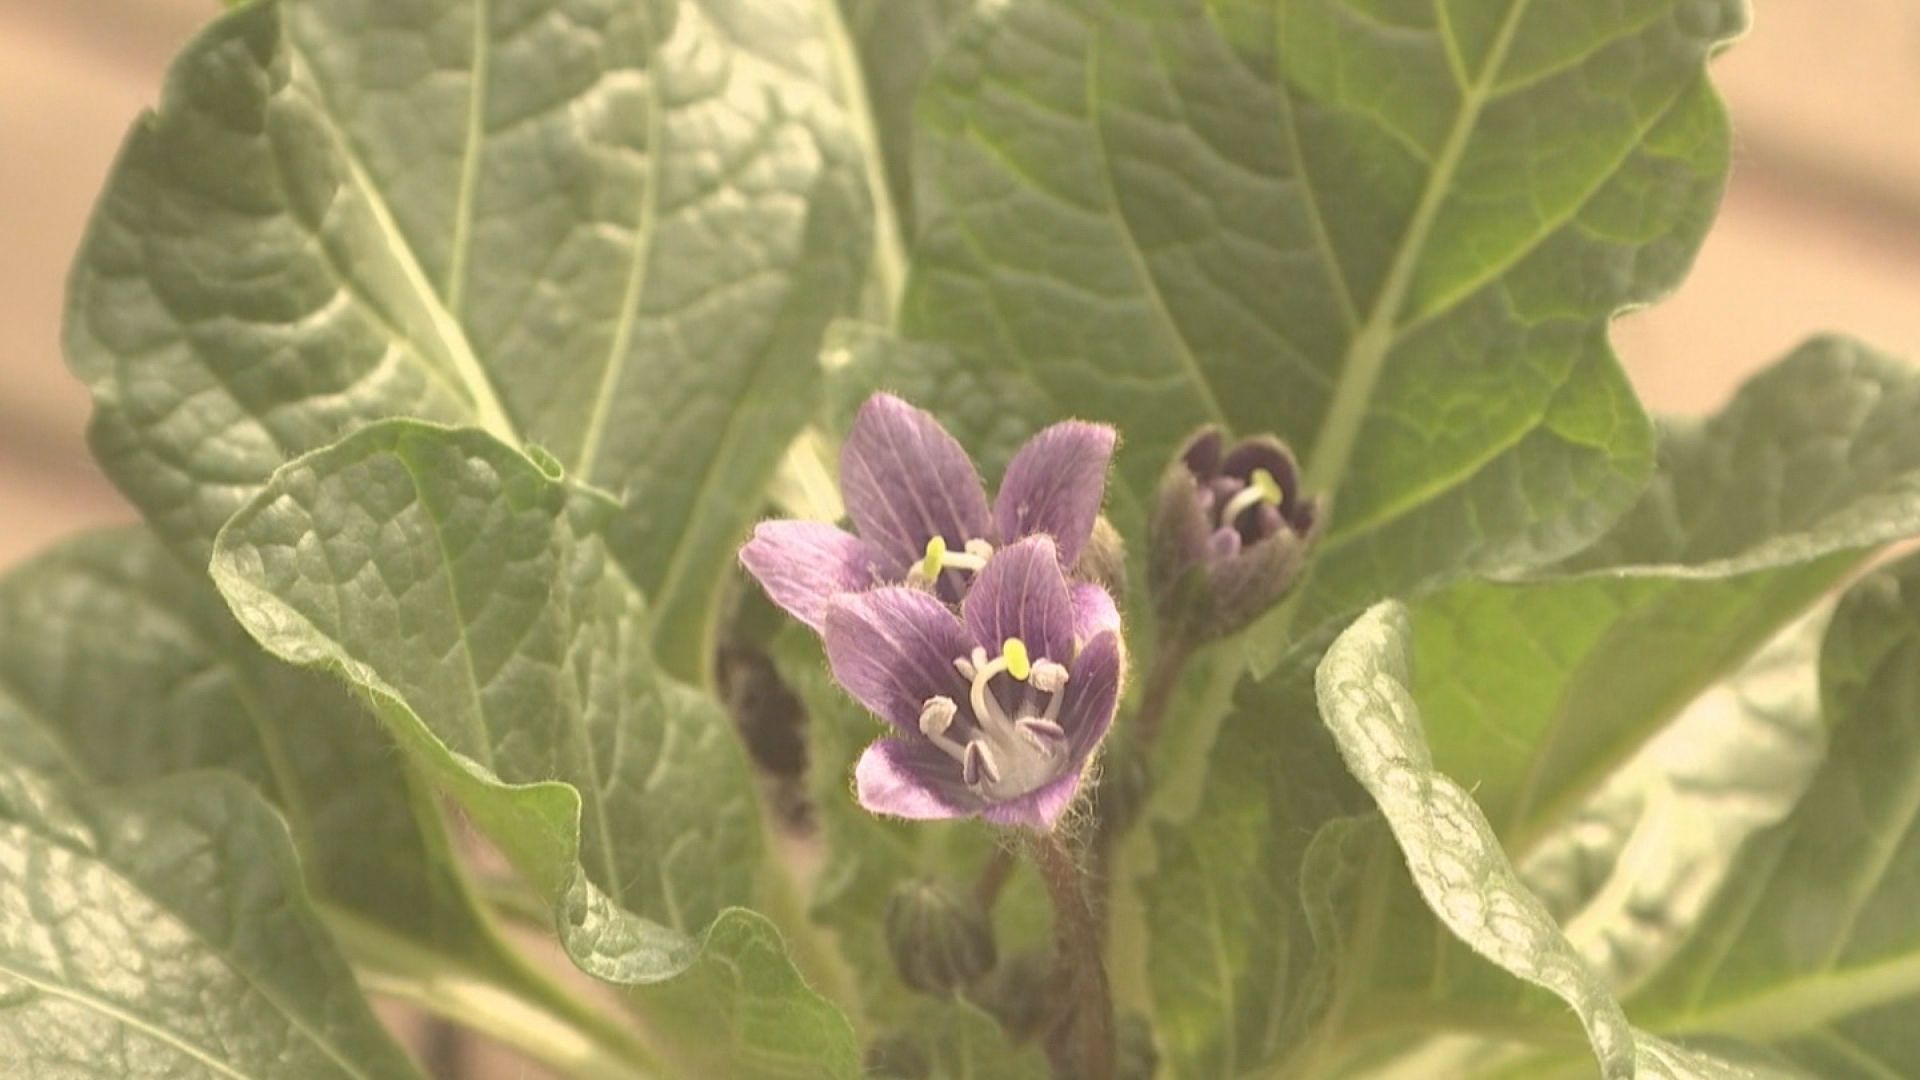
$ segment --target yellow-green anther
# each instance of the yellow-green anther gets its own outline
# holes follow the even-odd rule
[[[946,544],[942,536],[936,534],[927,541],[924,558],[919,568],[921,575],[930,580],[937,578],[941,570],[947,551]]]
[[[1283,492],[1270,471],[1263,468],[1255,468],[1250,475],[1248,485],[1234,496],[1222,510],[1220,520],[1222,524],[1231,525],[1245,511],[1263,503],[1279,507],[1284,499]]]
[[[1002,654],[1006,662],[1006,670],[1015,680],[1026,681],[1031,673],[1031,663],[1027,648],[1018,637],[1009,637],[1003,644]]]
[[[1280,506],[1284,499],[1283,491],[1270,471],[1263,468],[1257,468],[1252,471],[1250,478],[1252,486],[1259,491],[1264,501],[1276,507]]]

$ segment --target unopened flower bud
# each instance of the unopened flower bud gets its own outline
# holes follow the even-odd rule
[[[993,968],[997,958],[992,927],[984,909],[970,896],[958,893],[937,881],[923,879],[901,883],[889,899],[884,917],[885,935],[898,973],[906,986],[930,994],[947,994],[967,984]]]
[[[1277,603],[1294,583],[1320,522],[1320,502],[1300,493],[1298,468],[1289,449],[1274,436],[1255,436],[1228,447],[1219,428],[1207,427],[1192,436],[1162,476],[1149,523],[1149,574],[1156,610],[1165,633],[1192,646],[1239,631]]]
[[[1127,581],[1125,545],[1121,535],[1103,514],[1096,518],[1091,535],[1072,570],[1071,578],[1102,586],[1117,601],[1124,605]]]

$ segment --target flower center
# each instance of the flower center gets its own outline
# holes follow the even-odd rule
[[[912,566],[907,575],[910,584],[929,585],[938,580],[944,570],[959,570],[975,573],[983,569],[993,553],[992,545],[983,539],[975,539],[967,541],[962,552],[949,551],[944,537],[935,534],[927,543],[923,559]]]
[[[1065,666],[1046,658],[1032,659],[1021,638],[1007,638],[998,656],[990,658],[977,646],[969,657],[956,658],[953,665],[971,682],[969,696],[974,726],[957,739],[953,729],[959,709],[953,699],[938,695],[925,701],[919,720],[920,731],[930,742],[961,764],[964,782],[978,794],[998,802],[1030,793],[1063,774],[1069,758],[1069,739],[1058,721],[1068,675]],[[993,678],[1003,675],[1017,686],[1011,687],[1012,712],[990,686]]]
[[[1237,493],[1222,509],[1218,523],[1222,528],[1235,526],[1240,515],[1263,504],[1279,509],[1284,499],[1283,491],[1269,470],[1257,467],[1251,473],[1248,486]]]

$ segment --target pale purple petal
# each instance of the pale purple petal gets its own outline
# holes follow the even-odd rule
[[[860,536],[899,564],[901,569],[923,557],[928,543],[935,535],[942,537],[950,550],[961,551],[969,540],[991,538],[991,520],[981,480],[963,449],[932,416],[891,395],[876,394],[862,406],[850,430],[841,454],[841,483],[844,502]]]
[[[1070,741],[1070,759],[1077,770],[1105,736],[1116,710],[1121,690],[1122,666],[1118,635],[1109,632],[1097,635],[1086,644],[1070,666],[1065,700],[1059,720]]]
[[[878,740],[866,749],[855,768],[855,788],[858,801],[869,812],[916,820],[934,820],[961,817],[980,812],[985,802],[963,784],[956,763],[931,744],[911,737]]]
[[[1224,436],[1219,427],[1209,426],[1201,429],[1190,437],[1180,453],[1180,459],[1194,476],[1202,480],[1210,479],[1219,472],[1224,452]]]
[[[1078,583],[1071,586],[1071,601],[1073,610],[1074,636],[1077,641],[1085,642],[1102,632],[1119,632],[1121,628],[1120,616],[1112,596],[1100,585],[1089,583]]]
[[[987,806],[979,815],[993,824],[1020,826],[1050,832],[1071,805],[1078,790],[1081,776],[1077,769],[1023,796]]]
[[[1107,475],[1116,440],[1115,430],[1109,426],[1068,420],[1041,430],[1018,451],[1006,470],[994,504],[995,521],[1003,544],[1043,532],[1054,537],[1062,564],[1072,567],[1090,536],[1105,493]]]
[[[829,602],[823,626],[825,649],[834,678],[868,709],[908,732],[918,733],[918,717],[927,698],[941,694],[961,703],[966,700],[969,684],[952,665],[952,660],[969,654],[973,644],[960,622],[935,596],[906,587],[883,587],[863,593],[843,594]]]
[[[773,602],[818,632],[822,627],[828,603],[834,595],[868,589],[883,579],[884,569],[877,564],[878,553],[862,540],[830,524],[795,520],[774,520],[758,524],[751,540],[740,550],[740,560]]]
[[[1026,539],[995,553],[977,577],[961,609],[968,633],[991,653],[996,653],[1007,638],[1020,637],[1032,659],[1049,658],[1061,663],[1074,654],[1074,615],[1069,590],[1051,538],[1044,535]]]

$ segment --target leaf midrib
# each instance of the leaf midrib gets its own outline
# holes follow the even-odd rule
[[[1515,0],[1498,30],[1480,74],[1471,86],[1463,87],[1460,109],[1441,149],[1367,319],[1351,340],[1345,353],[1329,411],[1315,439],[1306,469],[1310,489],[1331,494],[1340,488],[1386,358],[1398,340],[1396,324],[1430,233],[1461,163],[1483,108],[1493,97],[1492,89],[1531,0]]]

